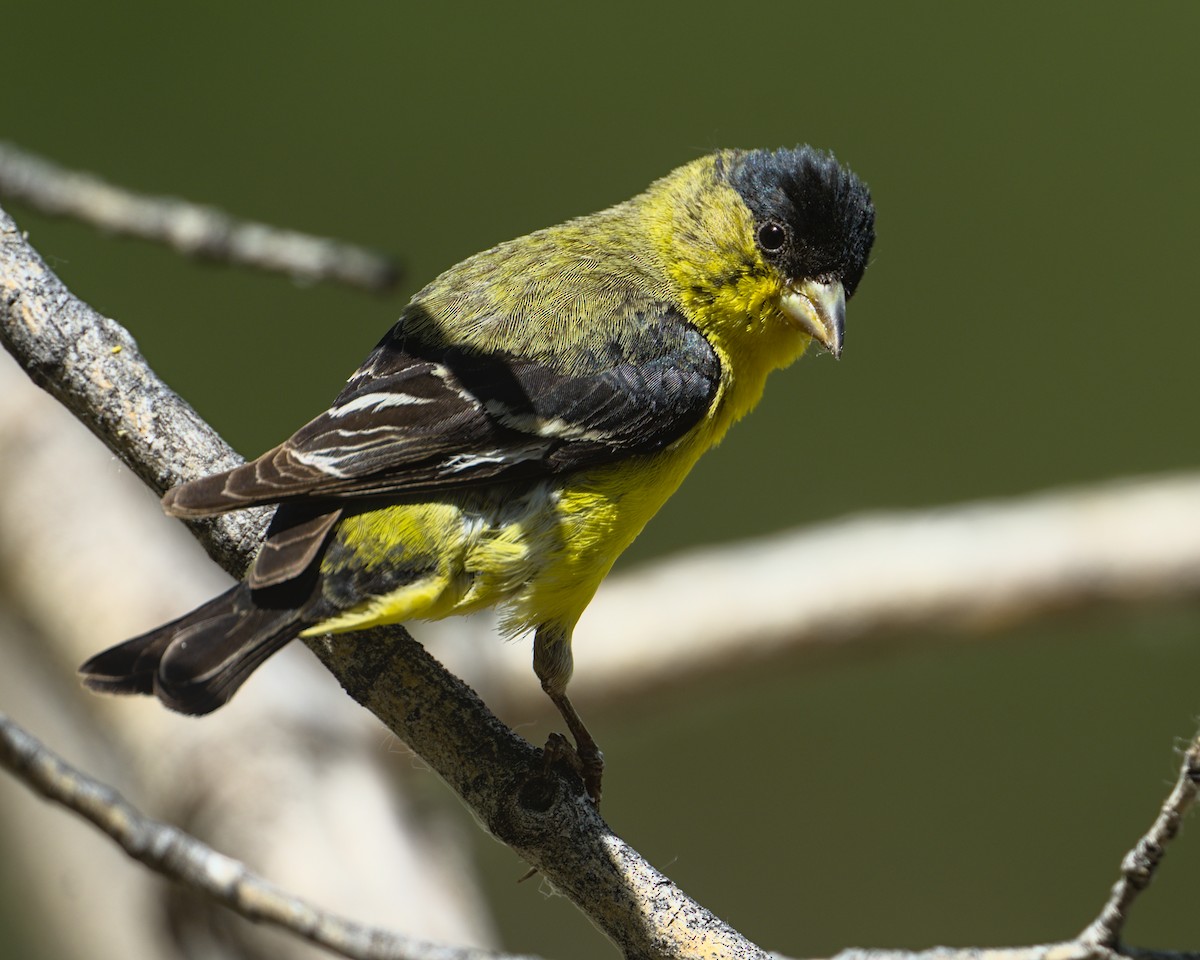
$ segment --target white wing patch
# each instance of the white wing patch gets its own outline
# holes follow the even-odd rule
[[[578,424],[571,423],[560,418],[544,418],[528,413],[516,413],[499,401],[493,400],[485,404],[486,411],[499,422],[512,429],[525,433],[552,439],[602,441],[608,438],[608,434],[601,431],[589,430]]]
[[[405,393],[391,392],[375,392],[361,395],[330,410],[328,416],[333,417],[342,417],[356,412],[370,410],[376,411],[390,407],[427,404],[436,402],[434,398],[420,397]]]
[[[348,478],[348,472],[335,466],[345,457],[339,453],[330,454],[326,452],[308,452],[300,450],[292,449],[288,451],[288,455],[297,462],[333,477],[344,479]]]
[[[501,464],[521,462],[541,458],[545,453],[546,445],[538,444],[519,448],[497,449],[472,453],[456,454],[447,458],[441,470],[447,473],[459,473],[482,465],[499,463]]]

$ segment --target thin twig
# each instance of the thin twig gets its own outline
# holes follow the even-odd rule
[[[1007,948],[959,948],[939,947],[921,951],[906,951],[849,949],[834,956],[829,960],[1128,960],[1132,957],[1138,960],[1200,960],[1200,953],[1165,951],[1118,951],[1097,945],[1075,940],[1057,943]]]
[[[1113,887],[1110,897],[1095,921],[1080,934],[1079,941],[1117,949],[1133,903],[1152,881],[1169,844],[1178,834],[1184,816],[1195,803],[1200,792],[1200,735],[1185,753],[1178,780],[1153,824],[1122,861],[1120,878]]]
[[[117,843],[128,855],[161,874],[209,896],[247,919],[280,927],[350,960],[537,960],[527,955],[519,956],[478,949],[434,944],[338,917],[286,892],[254,874],[241,863],[216,851],[179,829],[146,816],[115,791],[73,767],[4,714],[0,712],[0,764],[47,799],[80,815]]]
[[[42,213],[77,219],[115,234],[141,238],[166,245],[183,255],[285,273],[303,281],[333,281],[374,291],[386,291],[395,285],[398,274],[395,260],[385,255],[343,242],[236,219],[215,208],[171,197],[141,195],[108,183],[93,174],[69,170],[8,143],[0,142],[0,195],[24,203]]]

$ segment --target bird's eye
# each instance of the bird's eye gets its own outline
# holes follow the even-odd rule
[[[758,243],[764,251],[775,252],[783,248],[787,240],[787,232],[784,226],[777,222],[771,221],[760,227],[757,235]]]

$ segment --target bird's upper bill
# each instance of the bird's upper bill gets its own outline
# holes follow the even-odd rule
[[[825,348],[835,359],[840,356],[844,338],[846,294],[841,281],[820,282],[813,280],[806,280],[788,286],[779,303],[786,316]]]

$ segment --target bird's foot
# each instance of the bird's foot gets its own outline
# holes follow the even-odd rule
[[[594,805],[598,808],[601,800],[601,786],[604,767],[603,754],[590,738],[573,746],[564,735],[557,733],[550,733],[543,751],[544,761],[547,772],[554,766],[561,762],[569,766],[582,780],[585,788]]]

